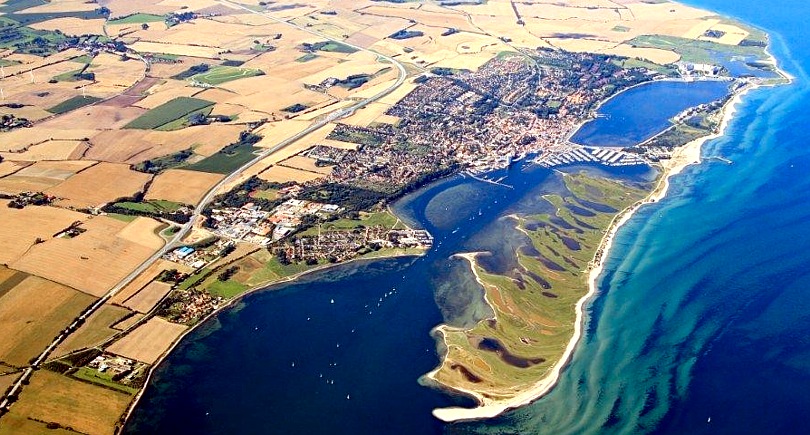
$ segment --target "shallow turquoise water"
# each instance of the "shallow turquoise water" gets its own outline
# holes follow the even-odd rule
[[[800,0],[774,3],[749,0],[705,0],[698,4],[760,25],[775,33],[775,52],[799,79],[793,86],[754,91],[747,97],[726,136],[705,146],[706,162],[675,177],[668,199],[642,209],[620,233],[600,284],[601,293],[590,306],[587,333],[556,389],[536,403],[486,423],[442,425],[430,416],[429,409],[455,401],[447,395],[419,385],[416,379],[438,362],[429,332],[445,316],[460,325],[481,314],[480,295],[459,262],[447,260],[451,253],[479,248],[495,250],[490,268],[507,267],[510,252],[519,241],[500,215],[540,208],[539,193],[559,187],[548,171],[515,169],[508,177],[514,191],[456,178],[428,188],[399,207],[437,235],[437,246],[425,259],[383,261],[367,267],[347,266],[275,292],[258,293],[191,336],[159,369],[127,433],[669,433],[802,433],[810,406],[810,293],[810,174],[810,160],[805,131],[810,122],[807,81],[802,71],[810,53],[801,21],[810,11]],[[729,165],[710,157],[721,156],[735,162]]]

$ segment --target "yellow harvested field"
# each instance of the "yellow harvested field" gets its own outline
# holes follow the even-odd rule
[[[303,183],[325,177],[325,175],[276,165],[269,168],[258,175],[260,179],[273,182],[283,183],[293,181],[299,183]]]
[[[104,304],[98,310],[88,317],[84,324],[76,331],[67,337],[65,341],[58,346],[54,352],[53,357],[60,357],[80,349],[94,347],[99,345],[120,331],[111,327],[121,322],[124,318],[133,312],[125,308],[108,304]]]
[[[121,331],[126,331],[132,327],[142,319],[144,318],[144,315],[139,313],[134,313],[133,315],[117,323],[112,326],[114,330]]]
[[[0,156],[4,159],[11,159],[19,161],[65,160],[78,157],[81,157],[81,152],[76,152],[86,149],[86,143],[81,141],[65,140],[55,140],[53,141],[48,141],[38,144],[29,146],[25,151],[12,153],[6,152],[0,152]]]
[[[265,124],[258,128],[255,133],[262,136],[262,140],[255,145],[258,147],[271,148],[282,141],[306,129],[312,122],[295,120],[287,120]],[[302,139],[304,140],[320,133],[325,137],[328,133],[321,133],[321,128],[318,132],[314,132]]]
[[[15,209],[7,206],[9,201],[0,199],[0,222],[4,223],[0,227],[0,246],[4,247],[0,251],[0,263],[8,264],[17,260],[30,248],[34,245],[37,239],[48,240],[77,221],[84,221],[88,217],[81,213],[54,207],[26,207],[22,209]]]
[[[615,6],[603,8],[579,7],[571,7],[563,3],[558,4],[538,3],[529,4],[516,2],[515,5],[520,13],[521,17],[539,18],[551,20],[569,20],[574,19],[597,22],[602,22],[622,20],[621,12]]]
[[[74,238],[54,238],[33,246],[19,259],[9,265],[13,268],[44,277],[96,296],[101,296],[148,258],[155,250],[116,236],[128,223],[104,216],[95,216],[86,220],[81,227],[87,230]],[[14,247],[24,244],[20,243]]]
[[[183,325],[175,324],[158,317],[154,317],[124,337],[114,343],[107,349],[109,352],[150,364],[154,363],[161,355],[169,349],[172,344],[187,328]]]
[[[0,177],[4,177],[18,171],[23,168],[24,168],[30,164],[29,162],[16,162],[8,160],[4,160],[3,162],[0,162]]]
[[[394,105],[406,96],[416,88],[419,85],[410,81],[406,81],[405,83],[389,94],[377,101],[379,103],[390,105]]]
[[[324,139],[320,141],[319,140],[318,144],[340,149],[357,150],[360,144],[331,139]]]
[[[206,156],[213,154],[226,145],[237,140],[244,126],[216,124],[218,125],[196,126],[174,131],[126,130],[104,131],[90,138],[93,146],[84,157],[111,162],[137,163],[150,159],[165,156],[189,148],[193,148],[195,153]]]
[[[236,249],[225,257],[221,258],[216,261],[209,267],[213,268],[217,268],[227,264],[233,262],[254,252],[260,249],[257,245],[251,243],[243,242],[237,242]]]
[[[52,116],[53,114],[49,112],[42,108],[33,106],[24,106],[20,107],[16,107],[12,108],[5,107],[4,112],[19,118],[24,118],[28,119],[33,122]]]
[[[307,121],[312,121],[336,111],[350,106],[356,103],[350,100],[344,100],[332,103],[322,107],[316,110],[305,112],[297,116],[296,120]]]
[[[94,207],[124,197],[130,197],[142,190],[147,182],[151,180],[151,175],[131,170],[128,165],[113,163],[102,162],[77,174],[58,185],[47,190],[47,192],[60,198],[59,204],[64,206],[85,207]],[[87,188],[93,186],[92,190]]]
[[[61,129],[35,128],[29,129],[19,129],[4,133],[0,133],[0,151],[15,151],[24,149],[33,144],[38,144],[50,140],[66,140],[79,141],[85,138],[91,137],[99,132],[99,130],[83,128],[84,129],[71,129],[67,130]]]
[[[97,6],[93,3],[88,3],[84,0],[54,0],[42,5],[24,9],[23,13],[29,14],[38,13],[52,13],[65,12],[88,11],[93,11]]]
[[[136,106],[148,109],[152,109],[178,97],[189,97],[200,92],[201,89],[188,86],[187,82],[175,80],[166,80],[165,82],[156,85],[149,89],[147,97],[135,103]],[[185,64],[184,69],[189,67]]]
[[[51,429],[45,423],[27,418],[29,417],[19,415],[16,413],[9,413],[3,417],[3,425],[0,425],[0,435],[17,435],[21,434],[30,435],[76,435],[76,432],[61,428]]]
[[[372,6],[359,9],[360,13],[378,16],[386,18],[395,17],[414,21],[431,27],[454,28],[462,31],[471,32],[479,31],[471,25],[463,14],[454,11],[450,9],[432,10],[427,10],[421,6],[427,6],[420,3],[415,4],[411,3],[402,5],[404,7],[397,7],[400,5]]]
[[[316,166],[316,160],[308,157],[300,156],[294,156],[280,163],[280,165],[292,168],[328,175],[332,173],[332,166]]]
[[[146,112],[146,110],[136,107],[126,107],[122,108],[109,105],[99,104],[86,106],[55,117],[39,124],[37,128],[45,128],[59,130],[69,130],[81,125],[92,125],[102,127],[106,130],[112,130],[119,129],[134,119]]]
[[[177,8],[166,6],[159,6],[160,0],[105,0],[103,4],[111,10],[111,18],[123,17],[129,15],[140,12],[148,12],[154,14],[160,15],[175,11]]]
[[[145,217],[137,217],[119,232],[115,235],[120,238],[154,250],[160,249],[166,241],[157,233],[168,225],[151,218]]]
[[[94,164],[96,162],[88,161],[40,161],[13,174],[0,179],[0,192],[12,194],[28,191],[43,191],[62,182],[82,170]]]
[[[124,306],[141,313],[147,313],[153,309],[159,301],[171,291],[171,286],[170,284],[157,281],[153,281],[130,298],[124,302]]]
[[[0,376],[0,391],[4,392],[16,382],[20,375],[20,373],[13,373],[9,374]]]
[[[516,18],[511,2],[507,0],[490,0],[485,3],[474,5],[466,5],[454,6],[453,9],[463,11],[471,15],[476,15],[497,16],[503,22],[505,26],[509,26],[514,27],[514,20],[507,21],[503,19],[503,17]]]
[[[390,109],[390,105],[379,103],[373,103],[361,109],[356,110],[352,116],[341,120],[341,122],[350,125],[365,127],[374,122],[379,118],[384,115],[385,112]],[[399,119],[395,117],[391,117],[397,120]]]
[[[75,36],[88,35],[92,34],[97,35],[104,34],[103,28],[105,21],[104,19],[85,19],[69,17],[59,18],[28,25],[35,29],[55,31],[58,30],[67,35]]]
[[[707,19],[697,23],[680,37],[690,39],[697,39],[704,35],[704,33],[720,23],[720,19]]]
[[[28,364],[29,359],[41,353],[61,331],[67,326],[86,308],[95,301],[94,297],[36,276],[28,276],[0,297],[0,336],[4,337],[0,342],[0,362],[20,367]]]
[[[145,65],[140,61],[136,59],[130,59],[126,61],[122,61],[120,56],[107,53],[101,53],[94,58],[87,71],[95,73],[95,82],[87,88],[88,92],[122,92],[127,88],[134,84],[143,77],[145,70]]]
[[[192,205],[196,205],[211,188],[224,177],[224,175],[179,169],[170,169],[156,176],[149,188],[145,197],[147,199],[159,199],[172,201]]]
[[[73,429],[72,434],[77,432],[92,435],[112,434],[116,424],[131,401],[131,395],[87,383],[45,370],[40,370],[34,373],[28,385],[15,403],[7,417],[13,417],[7,426],[5,416],[3,426],[6,433],[24,433],[32,427],[31,420],[54,422]],[[59,433],[50,431],[46,433]]]
[[[110,302],[114,304],[123,305],[123,302],[136,293],[159,275],[163,270],[175,269],[183,273],[189,273],[192,269],[188,266],[163,259],[159,259],[154,262],[126,286],[112,297]]]
[[[129,46],[133,49],[139,52],[158,53],[174,55],[198,57],[211,59],[216,58],[221,54],[222,50],[216,47],[209,47],[153,42],[140,41]]]
[[[702,40],[715,42],[728,45],[739,45],[749,34],[749,32],[737,26],[725,24],[717,24],[712,26],[710,30],[719,31],[725,34],[719,38],[711,38],[704,35],[699,37],[698,39]]]

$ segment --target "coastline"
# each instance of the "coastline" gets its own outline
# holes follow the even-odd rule
[[[451,407],[433,409],[433,416],[445,422],[450,422],[493,418],[509,410],[530,404],[548,394],[558,382],[562,370],[570,361],[577,344],[581,338],[585,319],[585,306],[597,293],[597,282],[603,271],[605,260],[608,256],[616,234],[632,217],[637,210],[645,205],[658,202],[666,196],[670,185],[670,178],[680,173],[688,166],[700,163],[702,147],[705,142],[722,137],[737,111],[736,106],[749,91],[769,84],[750,82],[733,93],[721,111],[721,122],[716,132],[693,140],[675,149],[672,154],[671,158],[660,164],[662,173],[656,186],[646,197],[622,210],[614,217],[598,247],[589,270],[588,279],[588,291],[575,305],[576,320],[574,326],[574,333],[567,345],[562,357],[552,368],[548,375],[512,398],[501,400],[487,399],[477,392],[441,383],[434,376],[447,362],[443,355],[441,365],[426,375],[428,379],[446,389],[474,398],[480,405],[474,408]],[[454,255],[468,260],[478,283],[485,287],[475,270],[475,258],[479,253],[463,253]],[[445,349],[447,344],[444,333],[449,327],[441,324],[434,330],[442,335]],[[778,68],[779,73],[790,83],[794,78]],[[485,293],[485,300],[490,303],[488,299]]]
[[[736,111],[736,105],[748,91],[760,87],[773,85],[749,82],[732,96],[722,110],[722,120],[717,132],[694,140],[676,149],[670,160],[661,165],[663,171],[658,183],[648,196],[623,210],[615,216],[599,245],[594,260],[589,269],[588,282],[588,292],[575,304],[576,316],[573,336],[567,345],[564,354],[552,368],[550,373],[527,390],[511,399],[498,401],[485,398],[477,392],[442,384],[433,376],[447,361],[442,355],[440,366],[424,376],[439,387],[474,398],[481,406],[474,408],[439,408],[432,410],[435,417],[446,422],[492,418],[512,409],[532,403],[551,391],[558,381],[563,368],[568,364],[581,337],[584,326],[584,307],[597,293],[596,283],[603,270],[604,260],[608,254],[618,231],[633,215],[637,209],[646,204],[657,202],[665,197],[669,186],[669,178],[681,172],[689,165],[700,163],[700,153],[704,142],[721,137]],[[322,265],[284,278],[278,281],[254,286],[216,309],[185,331],[155,362],[150,368],[144,386],[140,389],[119,421],[118,434],[126,426],[151,380],[155,370],[191,332],[214,316],[231,307],[253,293],[293,282],[305,275],[337,266],[363,261],[373,261],[391,258],[424,256],[424,252],[419,254],[392,254],[370,258],[356,258],[343,263]],[[478,283],[486,287],[476,270],[476,257],[483,252],[457,253],[451,257],[463,258],[468,261]],[[686,81],[678,78],[666,78],[640,83],[620,91],[599,104],[596,109],[614,97],[630,89],[659,81]],[[779,73],[790,83],[794,78],[778,68],[775,57],[766,49]],[[444,332],[452,327],[441,325],[433,329],[441,334],[445,347]],[[565,140],[570,139],[582,125],[591,120],[586,120],[573,128]],[[492,305],[485,291],[484,298],[487,303]]]
[[[420,253],[396,253],[370,258],[355,258],[338,264],[325,264],[285,277],[278,281],[260,284],[246,290],[241,294],[229,300],[223,305],[214,310],[195,324],[191,326],[178,337],[166,351],[162,353],[156,361],[151,365],[143,386],[138,392],[130,403],[126,411],[119,420],[120,425],[115,433],[121,433],[133,414],[152,378],[157,367],[163,363],[182,341],[199,327],[221,312],[230,308],[248,296],[263,290],[270,290],[274,287],[292,283],[307,275],[317,272],[362,261],[370,262],[389,259],[411,257],[420,257],[425,255],[427,251]]]

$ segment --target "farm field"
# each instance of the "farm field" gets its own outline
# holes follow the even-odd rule
[[[17,161],[31,161],[33,162],[47,160],[65,160],[79,158],[87,148],[87,143],[83,141],[69,140],[50,140],[39,144],[31,145],[24,151],[20,152],[8,153],[0,152],[0,156],[4,159],[13,159]]]
[[[63,427],[72,427],[73,431],[64,431],[75,435],[75,431],[88,434],[112,434],[118,418],[125,410],[131,399],[130,395],[93,385],[45,370],[39,370],[32,377],[30,383],[26,388],[26,394],[22,395],[12,408],[8,416],[4,416],[4,424],[0,426],[0,434],[36,433],[46,426],[36,421],[57,423]]]
[[[96,163],[92,161],[39,161],[13,174],[0,179],[0,192],[15,194],[26,191],[44,191],[63,182],[78,172],[91,166]]]
[[[186,326],[172,323],[158,317],[154,317],[124,337],[117,341],[107,349],[109,352],[150,364],[154,363],[160,356],[164,352],[170,347],[174,340],[182,334],[187,328]]]
[[[90,141],[94,146],[87,152],[85,157],[100,160],[114,162],[137,163],[175,153],[188,148],[193,148],[196,154],[207,156],[215,153],[229,143],[237,139],[244,127],[236,125],[223,125],[196,126],[173,131],[133,130],[128,129],[105,131],[93,136]]]
[[[96,216],[85,220],[81,226],[86,231],[72,238],[53,238],[33,246],[19,259],[9,265],[13,268],[50,279],[96,296],[101,296],[151,255],[156,250],[139,243],[133,242],[118,236],[118,233],[125,229],[128,223],[104,216]],[[154,237],[151,233],[143,235],[148,238]]]
[[[284,166],[275,165],[271,167],[259,174],[259,178],[266,181],[281,183],[293,181],[300,183],[303,183],[325,177],[327,175],[293,168]]]
[[[156,176],[149,188],[146,194],[145,199],[149,200],[154,199],[161,199],[185,204],[196,205],[202,198],[207,191],[224,177],[219,174],[179,169],[170,169]]]
[[[46,241],[51,239],[54,235],[64,230],[77,221],[81,222],[87,219],[86,215],[74,211],[52,207],[27,207],[23,209],[16,209],[8,207],[8,200],[0,200],[0,222],[4,222],[0,227],[0,246],[4,246],[0,251],[0,263],[7,265],[17,260],[31,248],[38,239]]]
[[[225,66],[216,66],[203,73],[197,74],[189,78],[190,81],[214,86],[231,81],[249,77],[264,75],[263,71],[257,69],[253,69]]]
[[[57,358],[80,349],[96,346],[119,331],[111,327],[133,312],[125,308],[109,304],[105,304],[97,311],[87,318],[85,322],[76,332],[72,334],[62,343],[57,347],[52,356]]]
[[[212,102],[189,97],[178,97],[152,109],[129,123],[124,127],[135,129],[154,129],[162,126],[179,119],[194,112],[215,104]]]
[[[0,283],[0,287],[6,286],[11,287],[0,292],[0,335],[5,338],[0,341],[0,359],[3,363],[19,367],[28,364],[29,359],[39,354],[67,324],[71,323],[96,298],[67,287],[36,276],[32,276],[19,272]]]
[[[123,305],[124,301],[131,297],[155,278],[164,270],[175,269],[183,273],[187,273],[191,271],[190,267],[180,264],[171,262],[164,259],[159,259],[148,267],[125,287],[111,298],[110,302],[114,304]]]
[[[64,206],[85,207],[93,207],[113,201],[119,198],[133,196],[137,191],[142,191],[146,183],[151,179],[151,175],[133,171],[126,165],[113,163],[102,162],[77,174],[63,182],[45,191],[60,198],[59,204]],[[94,189],[87,189],[92,185]]]
[[[124,302],[124,306],[140,313],[149,313],[159,301],[171,291],[171,286],[170,284],[157,281],[153,281],[134,295]]]

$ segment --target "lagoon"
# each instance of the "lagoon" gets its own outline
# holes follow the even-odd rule
[[[620,147],[633,146],[646,140],[670,126],[670,119],[688,108],[721,99],[729,93],[728,82],[717,80],[685,81],[663,80],[643,84],[618,94],[603,104],[598,110],[599,117],[583,124],[570,139],[574,143],[590,146],[609,147]]]

